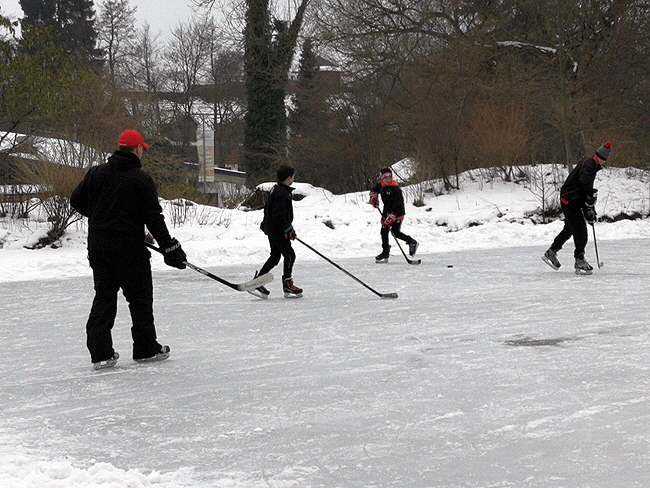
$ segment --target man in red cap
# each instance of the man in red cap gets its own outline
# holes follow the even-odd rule
[[[594,181],[597,173],[602,167],[602,162],[607,160],[611,156],[612,146],[611,142],[606,142],[596,152],[594,156],[585,159],[571,171],[560,191],[560,201],[565,220],[564,226],[542,258],[548,265],[557,270],[561,265],[557,257],[557,253],[568,239],[573,236],[575,247],[574,255],[575,259],[574,269],[577,274],[592,274],[593,268],[585,259],[584,253],[588,240],[587,223],[593,226],[597,217],[595,206],[597,199],[597,191],[594,187]]]
[[[120,355],[113,348],[112,331],[117,311],[117,295],[120,288],[128,302],[132,321],[133,357],[134,361],[152,361],[168,359],[170,352],[169,346],[163,346],[157,340],[153,312],[153,287],[149,252],[144,242],[145,226],[164,251],[165,264],[184,270],[186,257],[178,241],[169,235],[153,178],[141,169],[141,159],[148,146],[140,133],[134,130],[126,130],[119,136],[117,150],[109,157],[107,162],[90,168],[82,181],[72,193],[70,202],[74,209],[88,218],[88,259],[93,272],[95,295],[86,327],[87,343],[94,369],[114,367]]]

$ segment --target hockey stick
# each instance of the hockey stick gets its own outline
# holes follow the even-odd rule
[[[377,295],[381,298],[390,298],[388,299],[398,298],[398,293],[380,293],[375,290],[355,276],[327,257],[308,244],[296,237],[296,240],[333,265],[342,271],[362,285]]]
[[[603,267],[604,263],[599,260],[599,257],[597,243],[595,229],[595,222],[592,226],[594,242],[596,258],[597,260],[597,264],[599,269]]]
[[[270,273],[259,276],[247,282],[240,284],[232,283],[201,268],[186,261],[184,263],[190,268],[237,291],[251,291],[272,281],[274,276]],[[148,242],[144,242],[146,246],[162,254],[164,254],[163,250]]]
[[[397,238],[394,233],[391,226],[390,232],[399,248],[404,257],[408,263],[409,264],[413,265],[417,265],[421,264],[421,259],[418,259],[414,260],[409,258],[403,249]],[[377,208],[379,212],[383,215],[380,209],[378,208]]]
[[[411,265],[417,265],[421,264],[421,259],[418,259],[414,260],[409,258],[403,249],[396,236],[391,228],[390,232],[407,262]]]

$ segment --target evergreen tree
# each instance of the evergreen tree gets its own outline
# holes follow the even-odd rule
[[[314,91],[316,90],[315,79],[318,72],[318,67],[316,57],[313,51],[313,44],[311,38],[307,38],[303,44],[294,102],[294,106],[290,112],[289,124],[292,136],[300,136],[304,125],[304,121],[312,118],[314,109],[313,105]]]
[[[79,60],[85,63],[97,62],[101,57],[101,51],[95,48],[98,34],[95,29],[95,16],[93,0],[20,0],[20,4],[24,14],[22,25],[23,30],[28,31],[30,27],[41,26],[49,27],[58,38],[66,53],[72,55]]]
[[[273,178],[275,165],[285,158],[287,143],[286,133],[287,123],[285,108],[285,97],[289,71],[308,0],[302,0],[293,21],[289,23],[272,18],[269,11],[269,0],[246,0],[246,26],[244,32],[245,56],[245,74],[248,105],[244,138],[244,156],[248,185],[253,186]]]

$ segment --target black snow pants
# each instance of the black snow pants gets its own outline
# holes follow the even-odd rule
[[[283,271],[282,280],[292,278],[292,270],[296,259],[296,255],[291,243],[290,239],[285,238],[284,234],[273,234],[268,236],[270,247],[270,256],[259,271],[260,275],[268,273],[272,269],[279,263],[281,257],[284,257],[283,266]]]
[[[585,250],[588,240],[587,224],[583,216],[582,205],[580,202],[566,204],[562,203],[561,207],[565,217],[565,221],[563,229],[556,237],[551,247],[554,251],[558,252],[572,235],[575,246],[574,258],[584,257]]]
[[[380,232],[382,244],[382,250],[389,250],[389,236],[391,229],[396,238],[404,241],[409,245],[413,240],[413,238],[401,232],[402,221],[397,221],[390,227],[384,228],[383,226]]]
[[[87,337],[87,345],[93,363],[110,359],[114,353],[112,337],[112,330],[117,312],[118,290],[122,289],[123,294],[128,303],[132,322],[131,332],[133,343],[133,360],[151,357],[158,353],[161,347],[157,340],[153,312],[153,288],[150,259],[146,254],[127,256],[97,253],[89,253],[89,262],[93,272],[95,295],[86,327]]]

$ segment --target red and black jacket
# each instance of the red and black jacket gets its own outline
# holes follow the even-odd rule
[[[597,155],[586,159],[576,165],[567,178],[560,191],[560,202],[566,205],[571,204],[583,205],[588,197],[592,196],[594,192],[594,182],[597,172],[603,168]]]
[[[382,182],[376,184],[371,191],[380,194],[384,205],[382,217],[384,220],[388,214],[391,213],[395,214],[399,221],[403,220],[405,213],[405,208],[403,195],[401,189],[396,181],[392,180],[390,184],[385,184]]]

